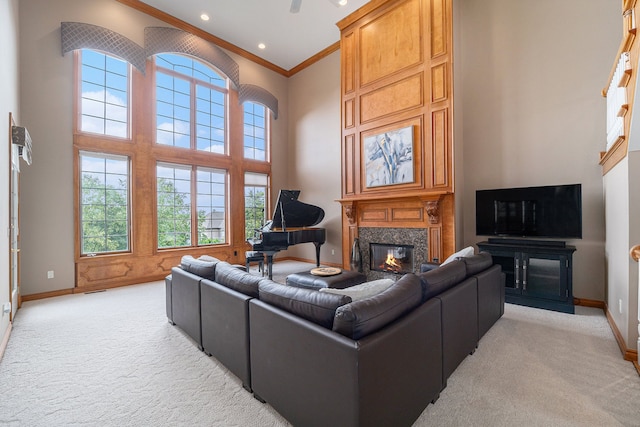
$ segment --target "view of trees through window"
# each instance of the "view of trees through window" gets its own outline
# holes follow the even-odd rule
[[[80,193],[81,207],[80,211],[82,232],[81,239],[81,254],[89,254],[125,251],[129,250],[129,161],[127,157],[97,153],[81,152],[80,157],[80,169],[81,183]]]
[[[266,219],[266,199],[268,178],[267,175],[247,172],[245,175],[245,188],[244,192],[245,208],[245,239],[254,237],[256,230],[262,227]]]

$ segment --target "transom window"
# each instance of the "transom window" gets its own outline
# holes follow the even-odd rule
[[[92,133],[122,138],[129,138],[129,81],[130,67],[126,62],[114,57],[94,50],[84,49],[81,53],[80,81],[79,130]]]
[[[164,145],[169,145],[182,148],[194,148],[198,150],[222,154],[226,153],[226,136],[227,80],[223,78],[212,69],[197,61],[188,57],[174,54],[158,54],[156,58],[156,143]]]
[[[114,252],[129,251],[129,225],[130,221],[129,196],[129,159],[125,156],[101,153],[93,153],[81,151],[79,155],[80,191],[81,255]]]
[[[243,117],[244,121],[243,142],[244,140],[244,158],[263,161],[267,160],[266,151],[266,108],[262,105],[252,102],[247,102],[243,103],[244,111]]]

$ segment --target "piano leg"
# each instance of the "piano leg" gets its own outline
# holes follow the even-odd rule
[[[272,274],[273,256],[274,254],[267,251],[266,253],[267,261],[267,265],[268,277],[271,281],[272,279]]]
[[[315,246],[316,254],[316,266],[319,267],[320,265],[320,251],[321,245],[324,243],[317,242],[313,242]]]

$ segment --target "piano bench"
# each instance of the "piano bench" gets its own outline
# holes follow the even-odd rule
[[[309,271],[294,273],[287,276],[286,281],[286,285],[310,289],[331,288],[342,289],[363,283],[367,281],[365,274],[354,271],[343,270],[340,274],[329,276],[319,276],[311,274]]]
[[[264,277],[264,253],[257,251],[245,251],[246,265],[246,271],[249,272],[250,264],[258,262],[258,270]]]

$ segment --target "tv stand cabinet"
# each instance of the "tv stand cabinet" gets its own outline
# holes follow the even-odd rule
[[[500,264],[506,276],[505,291],[505,302],[574,314],[575,310],[573,302],[572,285],[572,256],[576,248],[557,241],[533,241],[517,239],[492,239],[477,244],[478,248],[491,254],[495,263]]]

